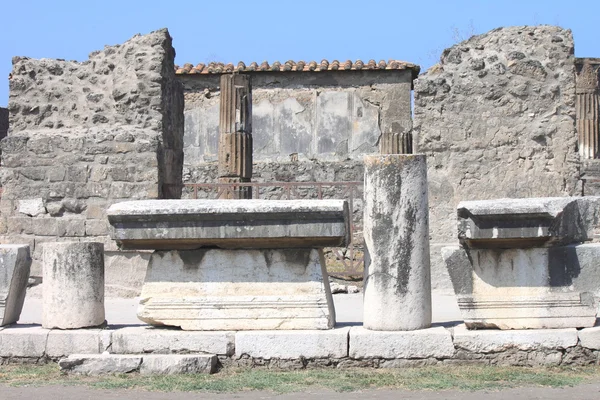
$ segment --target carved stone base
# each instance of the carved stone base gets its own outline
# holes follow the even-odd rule
[[[322,251],[314,249],[238,250],[209,250],[158,251],[153,253],[142,292],[138,315],[141,320],[150,324],[177,326],[185,330],[262,330],[285,329],[331,329],[335,324],[335,313]]]
[[[542,296],[522,296],[518,297],[502,296],[458,296],[458,304],[465,323],[468,329],[483,329],[488,328],[511,329],[536,329],[582,327],[591,327],[595,324],[597,307],[592,295],[588,293],[549,293]]]

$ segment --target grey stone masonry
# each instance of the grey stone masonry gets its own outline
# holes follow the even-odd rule
[[[497,200],[465,201],[458,204],[458,238],[470,247],[498,247],[549,246],[584,242],[600,238],[600,197],[564,197],[558,198],[498,199]]]
[[[25,245],[0,245],[0,326],[11,324],[18,321],[24,302],[29,275],[31,262],[29,246]]]
[[[41,243],[47,241],[102,241],[108,250],[116,250],[114,245],[110,246],[105,211],[112,203],[125,199],[179,198],[183,160],[183,88],[173,72],[175,53],[169,33],[164,29],[145,35],[138,35],[121,45],[109,46],[91,54],[89,59],[83,62],[15,57],[10,82],[9,108],[11,132],[1,143],[3,162],[1,181],[3,192],[0,208],[0,240],[6,243],[30,243],[34,261],[32,275],[40,275]],[[34,202],[35,208],[25,207],[23,202]]]
[[[597,305],[594,296],[597,292],[598,261],[600,254],[600,197],[563,197],[552,198],[504,199],[460,202],[458,206],[458,236],[462,246],[443,247],[442,251],[454,288],[463,319],[468,329],[492,328],[509,329],[577,328],[592,327],[596,323]]]
[[[342,246],[349,242],[349,213],[347,201],[341,200],[232,200],[228,201],[216,200],[147,200],[117,203],[111,206],[107,212],[111,228],[111,235],[124,249],[156,249],[169,250],[194,249],[213,246],[224,248],[274,248]]]
[[[509,331],[491,330],[468,330],[461,324],[444,328],[440,326],[416,331],[370,331],[358,326],[337,328],[332,330],[208,332],[191,332],[162,328],[134,327],[65,331],[44,329],[38,326],[14,325],[0,328],[0,362],[5,363],[60,361],[61,367],[75,369],[93,359],[114,360],[105,364],[98,363],[96,371],[109,367],[106,371],[127,373],[140,370],[143,362],[156,367],[155,373],[185,373],[195,366],[213,366],[217,356],[222,367],[304,368],[310,366],[337,368],[358,367],[400,367],[445,364],[512,365],[516,366],[597,365],[600,360],[600,326],[579,330],[572,328],[566,329],[518,330]],[[127,347],[114,348],[126,337],[130,338]],[[194,363],[193,358],[202,358],[206,363]]]
[[[437,249],[441,244],[456,242],[456,207],[460,201],[505,198],[549,197],[581,194],[576,125],[574,43],[571,31],[552,26],[515,26],[495,29],[487,33],[475,36],[444,51],[438,64],[432,67],[415,81],[414,100],[414,123],[415,153],[427,154],[428,165],[430,220],[432,247]]]

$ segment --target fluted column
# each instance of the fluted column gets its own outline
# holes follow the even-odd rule
[[[412,154],[413,152],[412,143],[413,139],[411,131],[407,132],[396,133],[392,132],[384,133],[383,132],[380,144],[380,154]]]
[[[600,158],[600,104],[598,82],[598,72],[589,64],[584,64],[581,71],[577,76],[576,99],[576,113],[577,129],[579,137],[579,153],[583,159],[589,159]]]
[[[241,183],[250,182],[252,174],[252,106],[250,77],[246,75],[234,74],[223,74],[220,83],[221,88],[220,107],[218,169],[220,183]],[[223,192],[222,198],[250,199],[253,194],[250,187],[242,187],[232,190]]]

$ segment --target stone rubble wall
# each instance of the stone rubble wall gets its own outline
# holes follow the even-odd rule
[[[141,285],[143,274],[127,255],[115,252],[117,248],[107,235],[108,229],[105,209],[115,202],[132,199],[177,198],[181,180],[183,157],[183,89],[174,72],[174,51],[169,33],[165,28],[143,36],[137,35],[122,45],[108,46],[103,50],[91,54],[89,60],[83,62],[15,57],[10,82],[9,109],[11,132],[1,143],[3,160],[1,173],[3,192],[0,208],[0,239],[6,243],[25,243],[31,246],[34,262],[31,275],[39,276],[41,247],[42,242],[70,240],[104,242],[107,256],[120,254],[115,260],[107,260],[107,269],[121,256],[123,262],[115,265],[126,277],[132,272]],[[107,271],[107,276],[116,275]]]
[[[428,156],[429,199],[433,273],[450,283],[441,264],[440,248],[446,243],[456,242],[456,207],[459,201],[501,198],[564,196],[582,194],[575,122],[575,81],[574,46],[571,30],[550,26],[499,28],[482,35],[475,36],[444,51],[439,62],[415,81],[414,100],[414,134],[417,152]]]

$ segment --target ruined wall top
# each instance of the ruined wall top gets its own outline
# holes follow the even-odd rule
[[[473,37],[444,51],[438,64],[419,77],[415,83],[414,135],[417,139],[417,151],[428,155],[428,174],[430,182],[431,226],[437,226],[437,232],[432,232],[433,242],[447,242],[455,238],[455,221],[447,217],[455,214],[455,207],[459,201],[503,198],[562,196],[582,194],[577,143],[575,102],[576,98],[574,44],[571,31],[554,26],[520,26],[495,29],[487,33]]]
[[[81,62],[47,59],[36,60],[25,57],[14,57],[12,73],[9,78],[10,87],[9,102],[11,134],[24,130],[105,127],[119,125],[162,131],[171,121],[162,119],[167,115],[164,102],[165,94],[171,84],[165,76],[174,76],[174,51],[171,38],[166,28],[146,35],[138,35],[121,45],[107,46],[101,51],[91,53],[87,61]]]

